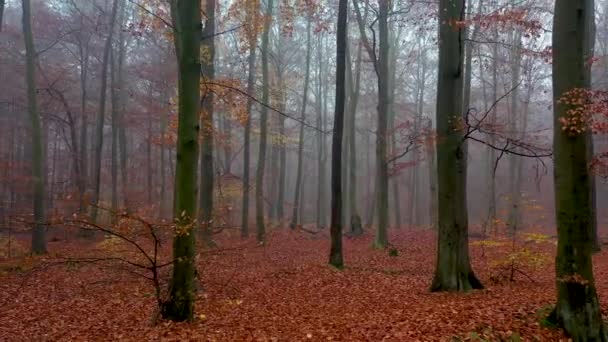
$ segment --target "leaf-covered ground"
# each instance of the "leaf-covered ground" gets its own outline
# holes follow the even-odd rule
[[[394,231],[391,237],[397,256],[371,248],[371,237],[345,240],[346,270],[339,271],[326,266],[328,243],[325,235],[285,231],[271,233],[265,246],[237,239],[219,238],[219,249],[204,254],[199,263],[200,283],[196,322],[178,324],[161,321],[156,327],[150,324],[154,309],[152,290],[146,282],[123,272],[80,265],[65,265],[26,272],[6,271],[0,276],[0,341],[52,341],[63,340],[113,341],[120,340],[143,341],[300,341],[456,341],[460,340],[515,341],[557,341],[566,338],[557,330],[541,326],[542,314],[549,310],[555,296],[553,257],[555,247],[552,241],[520,242],[538,260],[526,261],[521,273],[515,274],[515,283],[502,279],[498,264],[508,259],[512,247],[501,242],[472,243],[471,250],[474,269],[487,288],[466,294],[429,293],[435,258],[434,234],[426,231]],[[608,308],[608,251],[594,257],[597,287],[605,313]],[[70,245],[65,242],[54,242],[49,245],[52,251],[87,247]]]

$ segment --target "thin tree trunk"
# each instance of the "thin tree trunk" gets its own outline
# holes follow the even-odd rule
[[[524,120],[523,115],[519,115],[519,85],[521,74],[521,32],[516,32],[511,53],[511,86],[513,90],[511,94],[511,116],[509,124],[509,130],[511,134],[517,135],[519,139],[523,138],[526,128],[522,127],[522,130],[520,134],[517,133],[518,127],[518,119]],[[512,155],[509,160],[510,186],[510,203],[507,221],[507,226],[510,234],[515,234],[520,228],[520,222],[521,216],[520,212],[521,192],[521,174],[522,162],[521,157]]]
[[[244,157],[243,168],[243,181],[242,204],[241,231],[241,237],[247,238],[249,234],[249,204],[250,182],[250,162],[251,122],[253,103],[252,97],[255,91],[255,74],[256,48],[255,39],[250,37],[249,41],[248,74],[247,92],[250,96],[247,100],[247,116],[244,131],[244,144],[243,153]]]
[[[390,144],[391,154],[395,154],[397,146],[396,137],[394,131],[395,123],[397,114],[394,108],[394,101],[396,89],[396,78],[397,72],[395,72],[397,64],[398,52],[398,48],[400,37],[400,32],[396,35],[393,31],[392,36],[392,41],[393,47],[389,49],[389,66],[388,70],[393,70],[388,80],[389,94],[388,115],[390,135]],[[402,227],[401,206],[399,188],[401,175],[398,173],[391,177],[392,188],[393,192],[393,201],[395,217],[395,227],[398,229]],[[417,164],[413,169],[413,190],[411,194],[412,202],[410,205],[414,218],[416,213],[418,191],[418,179]],[[415,118],[415,131],[417,129],[419,118]],[[416,226],[416,221],[414,220],[411,222]],[[415,154],[411,157],[415,160]]]
[[[282,143],[279,149],[279,179],[277,199],[277,218],[281,223],[283,220],[285,215],[284,211],[285,193],[286,179],[287,159],[286,146]],[[285,124],[285,117],[281,116],[279,118],[279,133],[281,137],[286,137]],[[283,97],[280,106],[280,110],[285,113],[285,101]],[[284,89],[285,85],[283,80],[281,76],[280,84],[282,84],[281,88]],[[284,96],[284,92],[282,92],[282,97]]]
[[[99,106],[97,115],[96,132],[95,138],[96,138],[95,150],[94,167],[93,171],[94,175],[93,179],[94,183],[93,196],[92,201],[93,205],[92,212],[92,221],[97,223],[98,207],[100,203],[101,169],[103,146],[103,136],[106,106],[107,77],[111,50],[113,41],[114,29],[117,14],[118,4],[118,0],[113,0],[112,9],[109,25],[109,32],[105,44],[102,62],[100,95]]]
[[[112,129],[111,152],[111,203],[113,215],[113,221],[116,222],[116,215],[118,211],[118,188],[119,138],[120,114],[122,108],[122,91],[123,83],[122,69],[124,61],[124,33],[122,29],[126,7],[126,3],[122,0],[119,5],[120,7],[120,14],[118,20],[118,31],[119,35],[118,46],[118,57],[112,47],[110,55],[111,104],[111,125]]]
[[[264,180],[266,159],[267,141],[267,132],[268,110],[264,105],[261,110],[260,127],[260,138],[256,176],[256,238],[259,243],[263,243],[265,239],[264,204]],[[262,102],[267,105],[269,98],[269,76],[268,63],[269,37],[273,7],[273,0],[268,0],[261,46],[262,54],[261,58],[262,62],[262,81],[263,85]]]
[[[438,212],[437,177],[436,157],[435,148],[435,138],[432,133],[432,124],[429,120],[428,126],[426,128],[425,148],[427,153],[427,161],[429,176],[429,211],[430,225],[431,229],[436,230],[438,229]]]
[[[194,316],[196,260],[195,255],[195,236],[194,229],[196,222],[196,216],[198,148],[200,100],[200,79],[201,75],[200,54],[200,47],[202,34],[201,25],[201,7],[199,1],[177,0],[171,0],[171,13],[174,35],[174,41],[178,63],[179,75],[178,79],[179,87],[178,134],[176,147],[177,155],[176,161],[174,203],[174,213],[175,231],[173,243],[173,272],[169,287],[171,295],[161,310],[163,317],[176,321],[183,321],[192,320]]]
[[[113,223],[116,223],[116,214],[118,210],[118,109],[118,101],[117,97],[118,95],[116,75],[117,64],[115,58],[115,52],[112,50],[110,54],[110,62],[111,68],[110,72],[111,106],[111,126],[112,130],[111,149],[111,204]]]
[[[30,122],[30,129],[32,148],[32,167],[33,189],[33,203],[34,225],[32,233],[31,249],[34,254],[46,254],[45,222],[46,218],[45,207],[45,168],[44,143],[41,130],[40,117],[38,111],[36,92],[36,75],[35,71],[36,59],[36,53],[33,38],[30,0],[22,0],[22,9],[23,13],[22,22],[24,39],[26,51],[26,76],[28,107],[28,111]]]
[[[388,28],[389,0],[379,0],[379,13],[378,17],[379,33],[379,56],[377,65],[378,91],[378,114],[376,140],[376,161],[377,183],[377,204],[378,223],[377,232],[374,244],[375,248],[386,248],[388,245],[388,182],[387,145],[388,111],[390,106],[388,70],[389,58],[389,43]]]
[[[330,226],[331,240],[331,245],[329,259],[329,263],[336,268],[343,268],[342,235],[342,183],[341,176],[342,160],[341,156],[342,150],[344,118],[346,90],[345,88],[346,74],[347,17],[348,4],[348,0],[339,0],[338,8],[337,41],[336,70],[336,87],[334,125],[332,141],[331,200],[331,222]]]
[[[322,181],[324,178],[323,157],[325,136],[324,138],[323,109],[324,92],[323,81],[323,53],[321,36],[319,34],[317,52],[317,83],[318,81],[317,89],[316,104],[317,116],[316,125],[318,130],[317,135],[317,190],[316,213],[316,224],[318,229],[323,228],[322,222],[323,220],[321,215],[322,209],[322,202],[324,185]]]
[[[2,32],[3,22],[3,17],[5,5],[5,0],[0,0],[0,32]]]
[[[496,169],[495,167],[496,151],[492,148],[488,146],[486,151],[487,151],[486,163],[488,179],[488,210],[486,218],[482,228],[484,236],[489,231],[496,233],[497,210],[496,197]],[[492,49],[492,98],[491,103],[495,103],[498,99],[498,47],[495,43]],[[497,115],[497,108],[495,105],[491,110],[489,117],[491,126],[496,125]],[[491,145],[495,146],[495,136],[490,133],[489,140]],[[497,38],[497,33],[494,34]]]
[[[88,118],[86,106],[87,104],[87,86],[89,62],[89,39],[83,47],[84,42],[80,41],[79,47],[80,61],[81,111],[81,119],[80,144],[79,157],[81,177],[78,179],[79,201],[79,211],[82,215],[86,209],[85,197],[87,185],[88,173]],[[90,231],[87,230],[81,230],[80,235],[86,236]],[[81,28],[83,25],[83,19],[81,19]]]
[[[297,175],[296,180],[294,196],[294,204],[291,222],[290,223],[290,228],[294,230],[299,222],[298,217],[298,212],[300,209],[300,195],[302,183],[304,138],[304,122],[306,118],[306,112],[308,99],[308,95],[310,75],[310,66],[312,51],[312,35],[311,33],[312,19],[308,17],[307,32],[307,50],[305,74],[303,95],[300,119],[301,119],[299,134]]]
[[[124,115],[126,111],[126,103],[124,77],[124,69],[126,57],[126,42],[125,31],[121,28],[124,24],[127,3],[123,0],[119,31],[119,39],[117,80],[119,88],[117,95],[117,101],[118,109],[117,113],[118,145],[118,151],[120,158],[120,167],[122,186],[122,193],[124,209],[129,212],[129,202],[128,193],[129,185],[128,178],[126,128],[126,124],[124,119]]]
[[[213,221],[214,175],[214,157],[213,153],[214,147],[213,141],[214,137],[213,116],[214,115],[213,92],[206,90],[204,85],[201,101],[201,130],[202,136],[200,161],[201,183],[199,205],[199,222],[201,226],[201,241],[208,247],[216,247],[212,238],[211,226]],[[215,78],[215,67],[214,63],[215,55],[215,39],[216,1],[206,1],[204,12],[206,16],[205,25],[202,32],[203,38],[201,42],[201,49],[206,54],[201,61],[201,72],[202,84],[207,81],[213,81]]]
[[[354,80],[352,80],[352,72],[350,66],[347,70],[347,75],[352,81],[348,82],[351,86],[350,95],[349,121],[347,122],[349,154],[349,195],[350,219],[350,234],[353,236],[359,236],[363,234],[363,230],[362,223],[357,206],[357,170],[356,127],[356,117],[360,88],[362,56],[362,45],[358,43],[357,56],[354,75],[355,74]],[[351,56],[347,55],[347,58]]]

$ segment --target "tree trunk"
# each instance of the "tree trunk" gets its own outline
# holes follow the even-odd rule
[[[177,0],[171,0],[171,14],[174,33],[174,41],[178,63],[179,106],[178,113],[178,134],[176,148],[177,153],[175,177],[174,204],[174,213],[175,231],[173,245],[173,271],[170,283],[170,295],[169,299],[162,308],[163,317],[176,321],[192,320],[194,316],[196,260],[195,255],[195,239],[194,228],[196,221],[198,147],[200,100],[200,79],[201,75],[200,54],[200,47],[202,34],[201,25],[201,7],[199,1]]]
[[[203,90],[201,100],[201,133],[202,137],[200,153],[200,171],[201,175],[200,186],[199,213],[200,234],[202,242],[206,247],[214,247],[215,243],[212,239],[211,227],[213,222],[214,176],[214,164],[213,155],[214,145],[213,141],[214,137],[213,116],[214,115],[213,92],[208,90],[204,83],[209,81],[213,81],[215,77],[215,68],[214,64],[215,54],[215,39],[216,1],[206,1],[204,10],[205,16],[205,25],[202,33],[201,50],[205,52],[201,62],[201,80]]]
[[[394,101],[396,89],[396,78],[397,72],[395,72],[397,64],[397,60],[399,55],[398,48],[401,33],[392,32],[391,36],[393,46],[389,50],[389,65],[388,70],[393,70],[389,77],[388,83],[389,101],[388,110],[390,135],[390,143],[391,155],[396,154],[397,145],[396,136],[394,130],[397,114],[394,108]],[[401,175],[398,173],[391,177],[392,188],[393,192],[393,200],[395,216],[395,227],[398,229],[402,227],[401,206],[399,188]],[[415,217],[416,212],[418,192],[418,179],[417,164],[413,169],[413,190],[411,193],[412,203],[410,204]],[[418,114],[415,120],[415,130],[419,121]],[[417,225],[415,219],[412,224]],[[415,154],[411,157],[415,160]]]
[[[454,27],[451,23],[465,20],[465,0],[440,0],[439,61],[437,100],[437,142],[439,227],[436,270],[430,291],[463,291],[482,288],[483,286],[474,274],[470,265],[468,247],[468,222],[466,196],[467,157],[466,141],[463,141],[462,116],[463,101],[464,31],[463,27]]]
[[[87,100],[87,88],[89,61],[89,39],[84,42],[81,39],[79,46],[80,63],[81,109],[81,119],[80,144],[79,157],[81,178],[78,179],[79,203],[79,213],[84,214],[86,210],[85,196],[86,192],[88,175],[88,129]],[[85,236],[89,234],[90,230],[81,230],[80,235]],[[84,24],[82,18],[81,20],[81,28]]]
[[[389,0],[379,0],[379,13],[378,17],[379,31],[379,56],[376,70],[378,81],[378,111],[376,141],[377,203],[378,226],[374,244],[375,248],[386,248],[388,245],[388,181],[387,146],[388,110],[390,105],[388,72],[389,54],[388,17],[390,7]]]
[[[359,236],[363,234],[362,221],[357,206],[357,169],[356,126],[356,118],[360,88],[362,56],[362,45],[358,43],[356,64],[353,81],[353,71],[349,68],[346,75],[350,77],[350,96],[349,121],[347,122],[349,154],[349,195],[350,219],[350,234],[353,236]],[[347,54],[347,58],[351,57]]]
[[[334,127],[332,141],[331,184],[331,221],[330,225],[331,241],[331,246],[329,258],[329,263],[333,266],[340,269],[343,267],[342,235],[342,182],[341,178],[342,160],[342,149],[345,103],[346,91],[345,87],[346,75],[347,16],[348,4],[348,0],[339,0],[338,9],[337,38],[336,73],[336,89],[335,104]]]
[[[321,229],[325,227],[324,217],[322,217],[322,210],[323,208],[322,201],[324,197],[324,178],[325,172],[323,159],[324,157],[324,149],[325,141],[324,130],[325,126],[324,123],[323,106],[325,98],[323,72],[323,47],[321,37],[319,34],[318,44],[317,67],[317,78],[318,86],[316,99],[317,103],[316,104],[317,116],[316,125],[318,129],[317,136],[317,192],[316,215],[316,224],[318,229]]]
[[[432,124],[429,120],[428,126],[426,127],[425,148],[427,155],[427,161],[429,176],[429,211],[430,225],[431,229],[436,230],[438,229],[438,208],[437,185],[437,174],[435,146],[435,138],[432,133]]]
[[[118,101],[117,97],[118,95],[116,75],[117,64],[115,58],[115,53],[112,48],[110,55],[110,75],[111,109],[111,127],[112,131],[111,142],[111,198],[112,222],[116,224],[116,214],[118,210],[118,109]]]
[[[116,19],[118,4],[118,0],[113,0],[112,9],[109,25],[109,32],[105,44],[102,63],[100,95],[99,106],[97,116],[96,130],[95,139],[96,137],[95,150],[93,183],[94,188],[92,201],[93,205],[91,217],[93,222],[97,222],[98,208],[100,199],[101,167],[103,147],[103,137],[106,103],[107,78],[109,63],[109,59],[113,41],[114,29]]]
[[[124,119],[124,115],[126,111],[126,103],[124,77],[124,69],[126,57],[126,51],[127,45],[125,33],[123,29],[119,28],[119,36],[118,63],[117,78],[119,89],[117,98],[118,110],[117,114],[118,144],[118,151],[120,158],[120,167],[122,186],[122,191],[123,203],[125,211],[129,211],[129,204],[128,191],[129,187],[128,176],[126,130],[126,124]],[[127,4],[124,0],[122,4],[123,7],[120,22],[120,28],[124,25]]]
[[[279,144],[282,144],[281,138],[278,134],[279,118],[273,115],[269,120],[270,151],[270,157],[268,161],[269,165],[269,173],[270,179],[275,180],[279,179]],[[267,190],[268,205],[267,212],[268,217],[271,221],[271,222],[275,220],[278,206],[278,186],[277,182],[273,181],[268,183]],[[271,100],[270,106],[277,107],[277,103]]]
[[[251,96],[247,98],[247,116],[244,131],[244,144],[243,153],[244,157],[243,168],[243,181],[242,204],[241,237],[246,238],[249,236],[249,204],[250,182],[250,162],[251,120],[253,104],[253,99],[251,98],[254,94],[255,90],[255,72],[256,50],[255,38],[250,38],[249,42],[248,73],[247,93]]]
[[[264,180],[266,159],[267,141],[267,132],[268,110],[267,106],[262,106],[260,121],[260,138],[256,176],[256,238],[259,243],[263,243],[265,239],[264,204]],[[268,0],[267,5],[261,46],[262,56],[261,54],[262,66],[262,85],[263,89],[262,96],[262,102],[268,105],[269,95],[269,75],[268,64],[269,42],[269,36],[272,18],[271,20],[273,8],[273,0]]]
[[[526,120],[523,115],[519,115],[519,85],[521,74],[521,32],[516,32],[511,53],[511,86],[513,90],[511,94],[511,111],[510,126],[509,130],[512,134],[517,134],[517,139],[521,140],[524,136],[526,128],[522,125],[520,134],[517,133],[518,129],[518,119]],[[514,235],[520,229],[521,219],[520,207],[521,197],[522,157],[511,155],[509,160],[510,186],[510,203],[507,221],[507,226],[509,233]]]
[[[32,233],[31,249],[34,254],[44,254],[47,252],[46,248],[45,225],[46,216],[45,209],[45,185],[46,181],[44,155],[44,145],[40,121],[40,117],[38,111],[36,93],[36,76],[35,72],[36,58],[36,54],[31,23],[31,7],[30,0],[22,0],[22,7],[23,15],[22,19],[23,31],[26,53],[26,77],[27,89],[28,111],[30,122],[30,135],[31,133],[33,196],[33,203],[34,225]]]
[[[592,0],[556,0],[553,28],[553,82],[554,104],[554,157],[555,196],[558,239],[556,266],[557,305],[553,316],[574,341],[608,341],[607,330],[603,323],[594,282],[592,259],[593,210],[591,200],[591,175],[589,171],[588,138],[586,133],[575,134],[562,130],[560,119],[568,117],[568,111],[577,108],[559,101],[566,92],[576,89],[588,89],[586,70],[589,66],[586,45],[590,36],[588,20],[594,20],[594,8]]]
[[[496,152],[493,148],[488,146],[486,151],[487,155],[486,157],[488,197],[488,210],[486,218],[482,228],[484,236],[489,231],[496,233],[497,220],[496,187],[496,170],[495,165],[496,161]],[[496,103],[498,100],[498,44],[494,44],[492,50],[492,98],[491,103]],[[489,117],[491,126],[496,125],[497,115],[497,106],[494,106],[491,110]],[[495,146],[495,136],[490,133],[489,140],[491,145]],[[494,32],[495,39],[498,39],[496,31]]]
[[[299,222],[298,217],[298,212],[300,209],[300,195],[302,183],[304,138],[304,122],[306,118],[306,112],[308,99],[308,95],[310,75],[310,66],[312,50],[312,36],[311,31],[312,19],[308,17],[307,32],[307,47],[306,64],[303,95],[302,101],[301,114],[300,118],[302,122],[300,123],[299,136],[297,169],[297,173],[294,196],[294,204],[290,228],[294,230]]]
[[[118,207],[118,175],[119,153],[119,128],[121,125],[121,111],[123,110],[122,101],[122,92],[124,79],[122,74],[124,62],[124,34],[122,27],[125,15],[126,3],[122,0],[119,5],[120,7],[120,14],[118,20],[118,31],[119,35],[118,44],[118,56],[116,56],[115,50],[111,48],[110,59],[111,68],[110,73],[111,87],[111,124],[112,130],[111,153],[111,186],[112,190],[111,197],[111,203],[114,223],[116,222]]]
[[[2,31],[3,23],[3,17],[5,5],[5,0],[0,0],[0,32]]]
[[[595,172],[593,172],[591,178],[591,192],[592,222],[592,239],[593,251],[597,252],[601,251],[601,243],[598,230],[597,209],[597,176]],[[587,24],[588,36],[586,40],[585,50],[587,54],[587,60],[591,60],[595,55],[595,50],[597,30],[595,19],[595,15],[593,13],[593,17],[587,20]],[[592,132],[587,132],[588,138],[588,157],[591,162],[595,156],[594,140]],[[586,73],[586,84],[591,90],[592,86],[592,68],[587,68]],[[595,0],[589,0],[591,8],[595,8]]]

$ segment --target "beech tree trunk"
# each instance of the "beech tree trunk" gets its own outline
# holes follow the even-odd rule
[[[82,31],[78,37],[79,41],[78,47],[80,60],[80,73],[81,101],[81,124],[79,157],[81,178],[78,179],[79,203],[79,211],[82,215],[86,209],[85,196],[87,188],[87,182],[89,169],[88,168],[88,115],[86,105],[87,107],[87,87],[89,63],[89,49],[90,37],[88,36],[84,39]],[[79,234],[85,236],[90,232],[87,230],[81,230]],[[84,20],[81,16],[80,23],[80,28],[84,27]]]
[[[353,236],[359,236],[363,234],[362,222],[357,205],[357,166],[356,127],[356,118],[360,88],[361,78],[362,50],[362,45],[358,43],[357,52],[357,57],[353,80],[353,73],[349,62],[349,68],[347,71],[347,80],[350,79],[349,83],[350,85],[349,119],[346,125],[348,132],[349,162],[349,198],[348,196],[350,211],[350,234]],[[350,57],[347,53],[347,60]]]
[[[388,183],[387,147],[388,139],[387,133],[388,125],[388,112],[390,100],[389,93],[389,78],[388,80],[389,49],[388,15],[390,7],[389,0],[379,0],[379,13],[378,17],[379,33],[379,54],[376,73],[378,78],[378,112],[377,123],[376,146],[377,199],[376,206],[377,204],[378,225],[374,244],[375,248],[386,248],[388,245]]]
[[[173,244],[173,271],[170,283],[170,297],[163,307],[162,312],[163,317],[175,321],[181,321],[192,320],[194,316],[196,260],[195,255],[195,235],[197,192],[198,139],[200,128],[199,112],[201,103],[200,86],[201,69],[200,60],[200,46],[202,34],[201,25],[201,7],[199,1],[179,0],[171,0],[171,13],[176,53],[178,60],[178,133],[176,148],[177,157],[176,162],[174,198],[174,216],[175,230]]]
[[[5,0],[0,0],[0,32],[2,31],[3,21],[3,17],[5,5]]]
[[[325,127],[324,120],[324,102],[326,101],[326,97],[323,74],[323,46],[321,37],[320,35],[318,40],[317,71],[317,78],[318,86],[316,99],[317,99],[316,107],[317,115],[316,125],[318,129],[317,136],[317,192],[316,215],[316,224],[318,229],[324,228],[325,226],[324,206],[323,206],[325,182],[325,140],[324,131]]]
[[[118,210],[118,184],[119,150],[119,127],[122,126],[121,119],[121,113],[124,107],[122,104],[122,89],[124,80],[122,75],[124,62],[124,33],[122,29],[126,8],[126,3],[122,0],[119,6],[121,8],[118,20],[118,32],[119,36],[118,43],[118,50],[116,54],[115,49],[111,49],[111,69],[110,73],[111,85],[111,125],[112,129],[111,152],[111,189],[112,187],[111,199],[112,211],[116,214]],[[115,223],[116,216],[112,215]],[[123,188],[127,184],[123,182]]]
[[[346,87],[346,68],[347,22],[348,0],[339,0],[338,9],[337,38],[336,71],[336,89],[335,104],[334,127],[332,141],[331,182],[331,221],[330,225],[331,241],[331,246],[329,258],[329,263],[336,268],[343,268],[342,235],[342,182],[341,178],[342,160],[342,151]]]
[[[201,108],[201,133],[202,137],[200,153],[200,168],[201,176],[200,185],[199,214],[200,234],[202,242],[206,247],[214,247],[215,243],[213,242],[211,228],[213,221],[214,177],[214,145],[213,141],[214,137],[213,114],[214,116],[213,92],[209,91],[204,84],[204,82],[213,81],[215,77],[215,68],[214,64],[215,54],[215,39],[216,1],[206,1],[204,11],[206,17],[204,28],[202,32],[201,50],[204,54],[201,59],[201,79],[202,83]]]
[[[519,104],[520,100],[520,93],[518,84],[521,76],[521,32],[516,32],[511,53],[511,86],[513,90],[510,97],[511,101],[511,110],[510,127],[509,131],[513,134],[517,134],[517,139],[521,140],[524,136],[526,128],[523,124],[518,128],[518,120],[526,120],[523,113],[520,114],[520,108]],[[515,234],[521,227],[521,213],[520,211],[521,197],[522,157],[511,155],[509,161],[510,185],[510,202],[507,220],[507,226],[510,234]],[[518,133],[519,128],[521,133]]]
[[[102,62],[102,68],[100,76],[101,80],[99,106],[97,114],[96,130],[95,139],[96,139],[95,148],[93,175],[93,190],[91,218],[93,222],[97,222],[98,209],[100,198],[101,174],[101,167],[103,147],[103,138],[106,107],[107,80],[110,55],[112,47],[114,32],[114,28],[117,14],[118,4],[118,0],[113,0],[111,15],[109,23],[109,32],[105,44]]]
[[[263,243],[265,239],[264,200],[264,181],[266,158],[267,143],[268,109],[266,106],[262,106],[260,120],[260,137],[256,178],[256,238],[259,243]],[[268,0],[267,5],[261,46],[262,56],[261,54],[262,70],[262,102],[268,105],[269,97],[269,68],[268,64],[269,44],[269,37],[273,7],[273,0]]]
[[[34,225],[32,232],[31,249],[33,254],[45,254],[47,251],[46,247],[45,226],[46,222],[45,203],[45,185],[46,181],[45,166],[44,144],[36,95],[36,74],[35,70],[36,60],[36,53],[33,39],[33,35],[31,21],[31,5],[30,0],[22,0],[22,10],[23,12],[22,21],[24,40],[26,52],[26,81],[28,106],[28,113],[30,121],[31,147],[33,191],[33,203]]]
[[[250,37],[249,41],[248,74],[247,92],[250,96],[247,100],[247,117],[245,123],[244,133],[243,164],[243,180],[242,203],[241,234],[241,238],[247,238],[249,235],[249,204],[250,182],[250,163],[251,121],[253,104],[253,100],[251,97],[255,92],[255,81],[256,45],[255,38]]]
[[[594,2],[590,0],[556,0],[553,27],[553,82],[554,104],[554,162],[555,196],[558,239],[556,266],[557,303],[553,317],[574,341],[608,341],[607,330],[603,323],[594,281],[592,261],[593,229],[593,213],[591,197],[591,175],[588,168],[589,162],[588,146],[589,140],[586,133],[572,134],[561,129],[560,119],[568,116],[573,106],[560,102],[560,98],[568,91],[589,88],[586,74],[589,67],[587,44],[591,36],[589,20],[594,20]]]
[[[431,291],[466,291],[483,287],[470,266],[468,247],[468,225],[466,192],[467,160],[466,141],[463,141],[463,130],[461,126],[463,102],[464,52],[464,27],[454,27],[451,23],[465,20],[465,0],[440,0],[439,8],[440,14],[439,23],[439,60],[436,119],[437,125],[438,201],[438,224],[437,263]]]
[[[290,229],[295,229],[295,228],[299,222],[298,217],[298,213],[300,209],[300,197],[303,173],[303,160],[304,138],[304,122],[306,118],[306,112],[308,99],[308,95],[310,75],[310,66],[312,51],[312,36],[311,31],[312,19],[308,17],[307,32],[307,47],[306,64],[303,95],[302,101],[301,114],[300,118],[302,122],[300,123],[299,136],[297,169],[297,173],[294,196],[294,203],[292,217],[290,224]]]

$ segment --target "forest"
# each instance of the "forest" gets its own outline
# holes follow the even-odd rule
[[[541,341],[608,342],[608,0],[0,0],[0,341]]]

